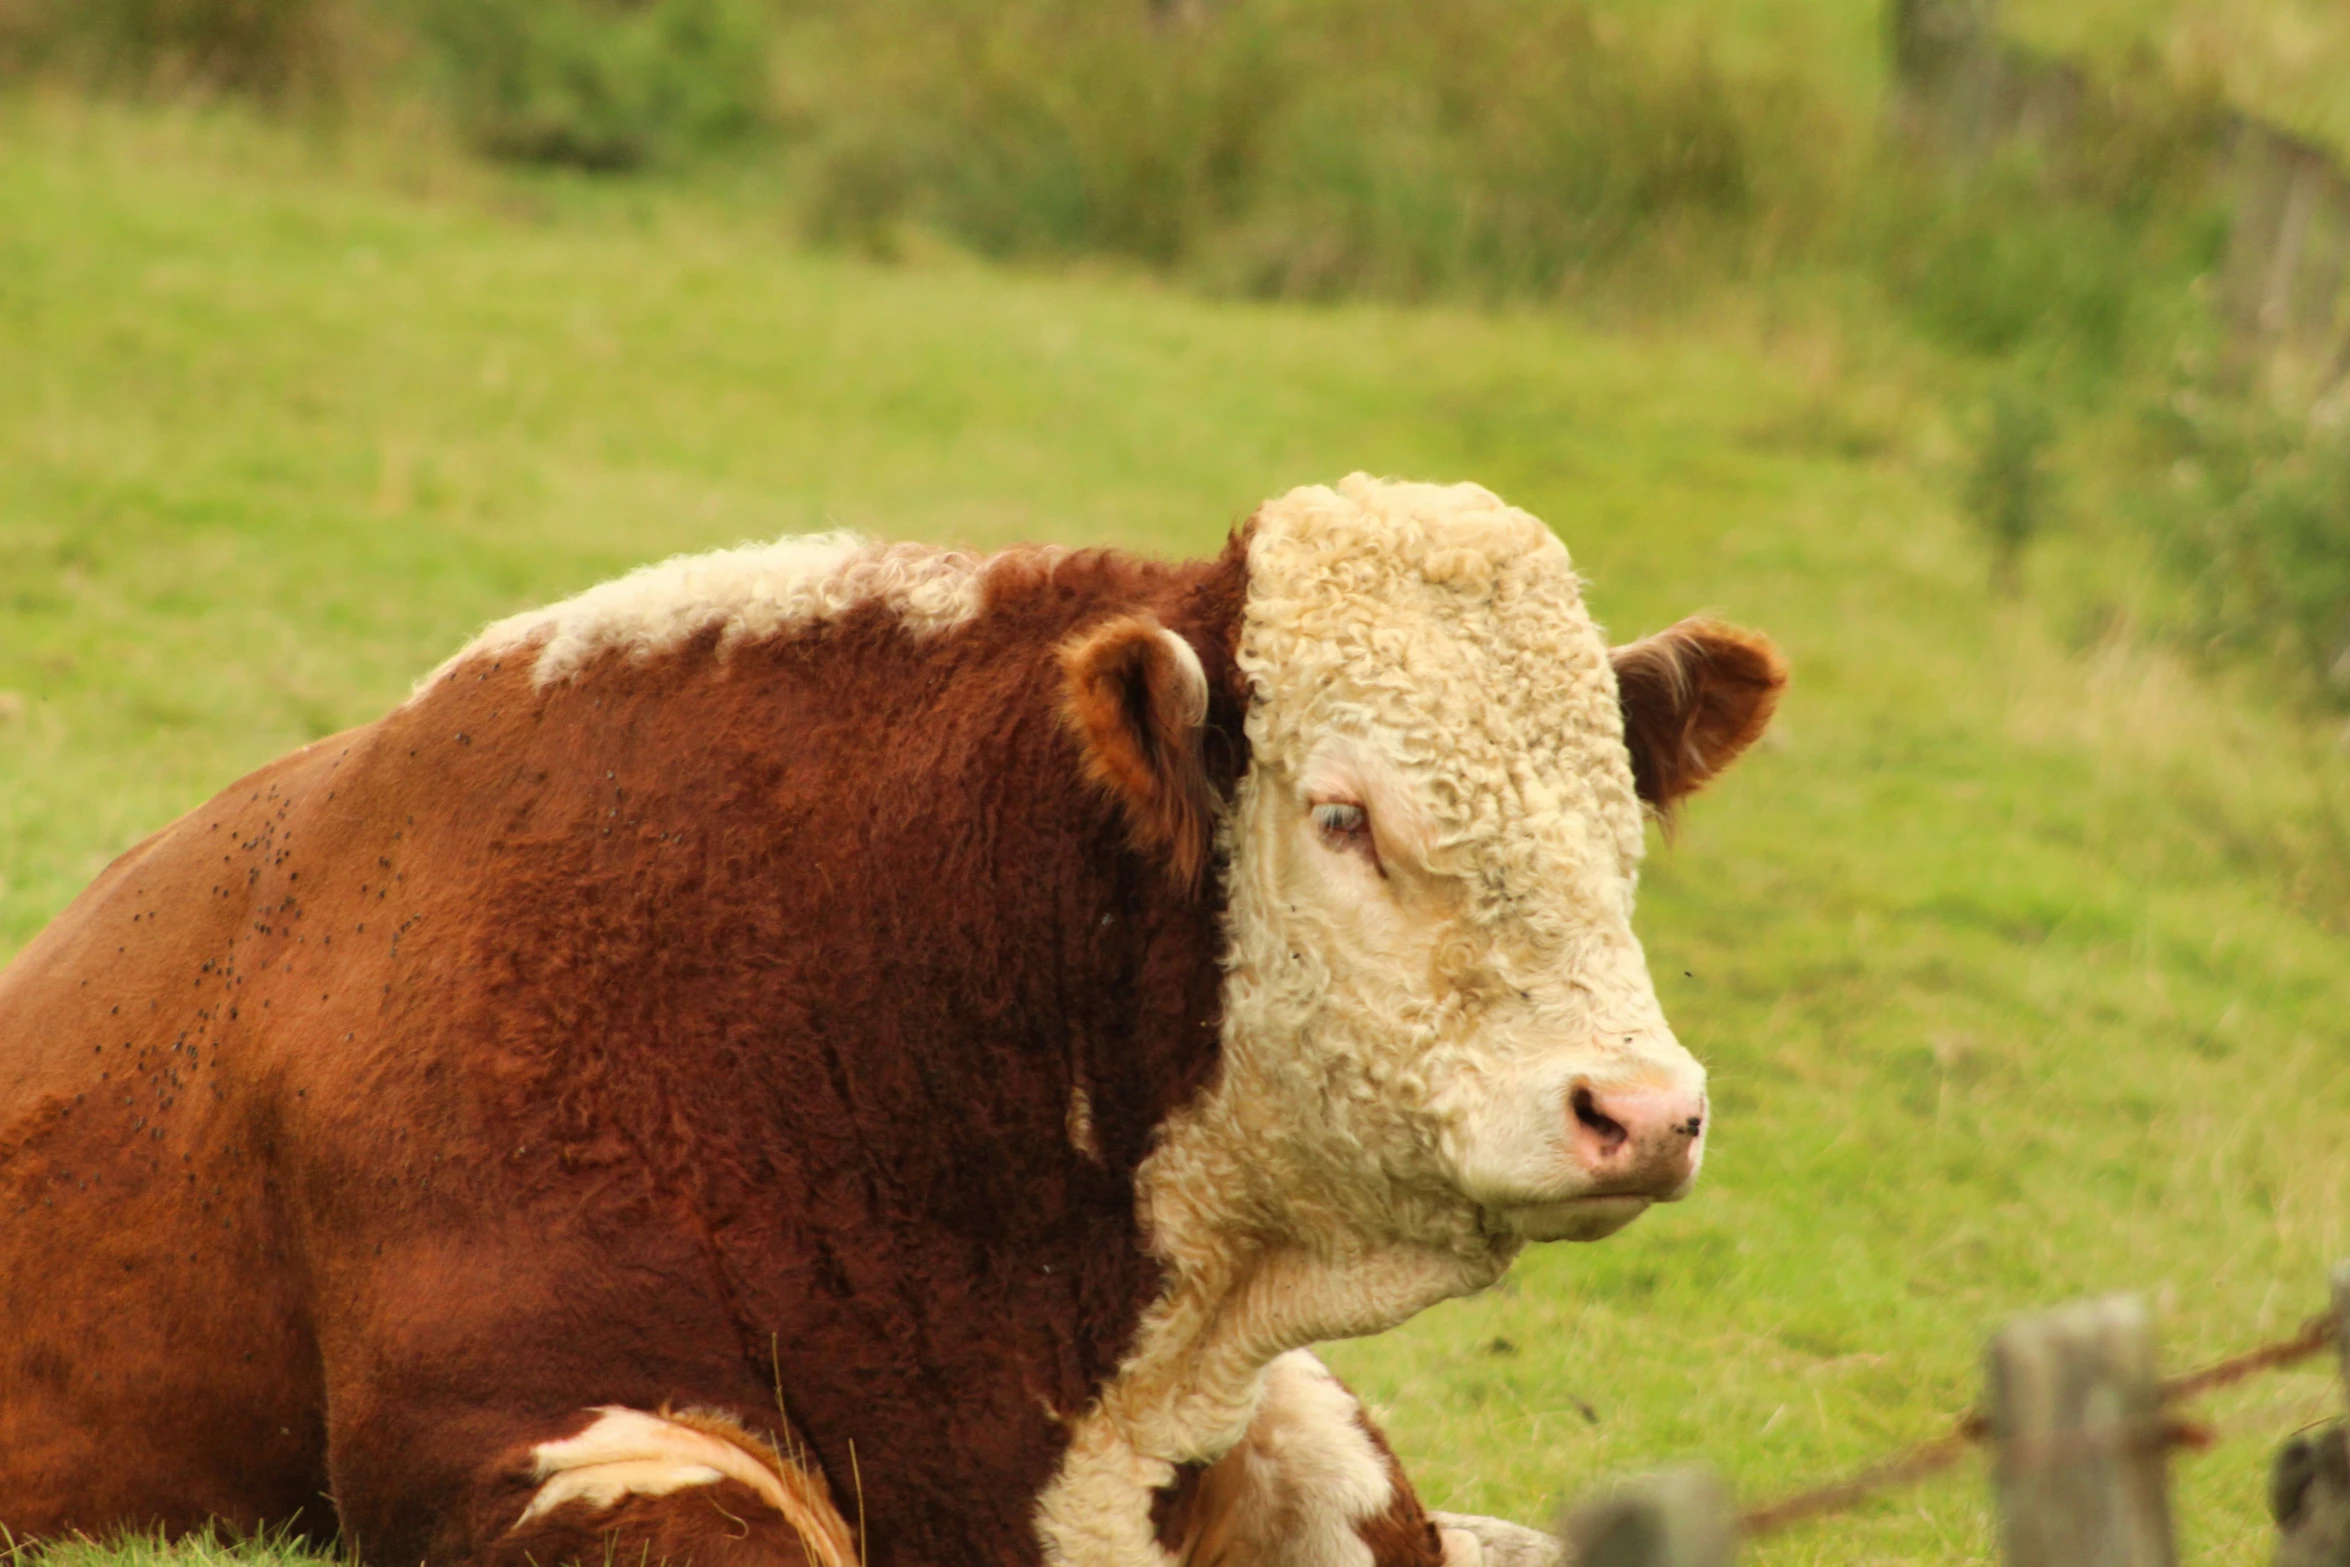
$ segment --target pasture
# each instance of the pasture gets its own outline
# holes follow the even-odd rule
[[[1619,638],[1706,607],[1776,635],[1798,682],[1770,739],[1651,850],[1641,925],[1666,1008],[1713,1073],[1718,1139],[1698,1195],[1599,1246],[1533,1252],[1500,1288],[1330,1356],[1375,1403],[1432,1505],[1545,1521],[1559,1499],[1621,1470],[1702,1457],[1759,1500],[1938,1431],[1975,1397],[1981,1332],[2005,1312],[2120,1287],[2157,1299],[2169,1363],[2183,1367],[2289,1328],[2317,1306],[2324,1267],[2350,1251],[2350,815],[2333,730],[2082,617],[2067,582],[2131,583],[2135,566],[2092,532],[2035,559],[2036,590],[2001,598],[1952,499],[1953,446],[1932,351],[1791,293],[1703,300],[1636,328],[1599,329],[1560,314],[1214,302],[1112,270],[1004,273],[940,251],[885,267],[793,250],[769,208],[696,190],[493,175],[388,135],[321,147],[219,112],[116,111],[23,96],[0,103],[0,957],[18,947],[120,849],[278,752],[380,713],[480,622],[670,552],[829,526],[990,546],[1026,537],[1202,553],[1265,494],[1358,469],[1484,482],[1556,527]],[[2259,1475],[2272,1445],[2336,1398],[2317,1369],[2251,1384],[2213,1407],[2232,1440],[2180,1466],[2181,1539],[2194,1563],[2266,1561]],[[1759,1563],[1959,1562],[1990,1554],[1982,1481],[1974,1469],[1757,1547]],[[73,1567],[129,1567],[150,1552],[53,1551]]]

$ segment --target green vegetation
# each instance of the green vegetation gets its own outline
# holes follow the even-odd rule
[[[731,0],[663,0],[619,10],[571,3],[481,4],[476,0],[427,0],[418,10],[419,33],[433,45],[439,87],[469,139],[496,157],[617,171],[678,159],[695,149],[740,138],[765,112],[765,12]]]
[[[2228,228],[2212,175],[2241,61],[2333,59],[2335,30],[2286,0],[2210,14],[2185,1],[2102,0],[2094,33],[2031,0],[2007,8],[2011,28],[2089,64],[2062,133],[1955,156],[1928,114],[1888,114],[1886,0],[1840,0],[1830,7],[1609,0],[1134,0],[237,0],[0,0],[0,71],[124,92],[233,91],[362,149],[397,139],[408,162],[449,170],[449,146],[532,167],[639,173],[721,194],[748,220],[832,250],[879,260],[936,253],[1140,269],[1215,296],[1563,308],[1596,320],[1838,303],[1845,336],[1891,330],[1937,357],[1931,383],[1981,449],[1945,476],[1987,528],[1995,572],[2014,580],[2056,530],[2170,577],[2161,591],[2101,579],[2075,616],[2276,670],[2302,701],[2346,706],[2350,632],[2333,593],[2350,575],[2350,512],[2331,438],[2301,403],[2280,416],[2259,377],[2225,351],[2203,298],[2215,273],[2267,276],[2259,259],[2222,268]],[[531,200],[608,206],[653,198],[540,180]],[[2045,504],[2058,491],[2097,494],[2102,512]]]
[[[2189,385],[2149,418],[2149,455],[2167,462],[2171,494],[2147,507],[2148,526],[2190,596],[2179,620],[2213,647],[2259,658],[2304,676],[2312,688],[2336,704],[2350,696],[2350,436],[2341,407],[2321,408],[2316,418],[2281,416],[2275,409]]]
[[[2044,402],[2022,387],[2004,386],[1995,389],[1962,494],[1967,510],[1985,534],[1992,549],[1994,582],[2012,589],[2019,580],[2024,549],[2046,527],[2050,501],[2046,456],[2054,435],[2052,419]]]
[[[1899,299],[1792,279],[1705,290],[1635,326],[1598,327],[1556,311],[1213,300],[1124,273],[1005,274],[923,241],[892,268],[780,244],[778,208],[733,188],[487,172],[420,139],[349,130],[328,149],[221,111],[125,111],[21,94],[0,106],[0,953],[27,940],[113,853],[284,748],[377,715],[477,623],[663,553],[829,525],[994,545],[1021,536],[1202,552],[1262,495],[1357,468],[1483,481],[1551,520],[1577,555],[1602,618],[1629,636],[1702,606],[1772,630],[1799,672],[1779,727],[1651,859],[1641,922],[1667,1009],[1714,1072],[1720,1137],[1700,1195],[1597,1247],[1540,1250],[1503,1287],[1333,1356],[1379,1406],[1432,1502],[1532,1519],[1613,1472],[1702,1456],[1759,1499],[1940,1431],[1974,1396],[1980,1335],[2005,1312],[2114,1288],[2151,1292],[2180,1367],[2288,1328],[2318,1304],[2323,1267],[2350,1250],[2350,1079],[2341,1022],[2350,1012],[2350,767],[2262,664],[2197,671],[2133,628],[2194,611],[2127,510],[2152,452],[2189,438],[2140,418],[2134,392],[2076,400],[2056,438],[2069,522],[2033,542],[2014,598],[1986,592],[1982,538],[1960,506],[1986,358],[1931,331]],[[2272,1443],[2338,1396],[2318,1370],[2255,1381],[2214,1408],[2233,1440],[2180,1466],[2182,1535],[2193,1563],[2265,1561],[2259,1470]],[[1762,1564],[1969,1561],[1990,1553],[1980,1477],[1965,1473],[1758,1547]],[[2055,396],[2094,359],[2060,324],[2022,337]],[[132,1567],[138,1546],[48,1552],[67,1567]],[[2257,461],[2249,495],[2301,494]]]
[[[307,1553],[287,1537],[274,1532],[247,1539],[226,1538],[215,1531],[169,1543],[153,1535],[133,1535],[106,1543],[78,1539],[56,1543],[39,1550],[36,1558],[43,1567],[320,1567],[320,1558]],[[0,1549],[0,1561],[8,1561],[17,1553]]]
[[[1802,235],[1822,222],[1845,137],[1824,108],[1788,83],[1722,72],[1701,48],[1613,25],[1583,5],[1473,0],[1433,9],[1404,0],[1283,0],[1228,8],[1198,26],[1154,25],[1141,8],[1039,0],[1015,8],[888,0],[801,22],[784,37],[783,58],[815,60],[790,104],[812,129],[807,172],[818,229],[883,243],[903,223],[951,234],[988,255],[1110,253],[1187,274],[1218,288],[1259,295],[1548,298],[1631,257],[1739,255]]]
[[[2152,58],[2213,79],[2231,102],[2254,108],[2337,151],[2350,151],[2350,97],[2342,89],[2350,74],[2350,12],[2328,0],[2262,0],[2249,4],[2220,0],[2007,0],[2005,15],[2016,33],[2042,48],[2107,62]]]

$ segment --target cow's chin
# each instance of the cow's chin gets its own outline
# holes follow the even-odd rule
[[[1496,1215],[1512,1234],[1528,1242],[1572,1241],[1588,1242],[1601,1240],[1624,1228],[1648,1209],[1653,1199],[1641,1196],[1613,1195],[1580,1197],[1508,1206],[1499,1209]]]

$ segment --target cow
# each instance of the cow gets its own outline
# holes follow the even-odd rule
[[[1706,1146],[1704,1072],[1666,1026],[1631,921],[1646,816],[1666,814],[1762,733],[1786,676],[1765,638],[1698,618],[1609,651],[1554,535],[1484,490],[1355,477],[1266,502],[1212,559],[1170,564],[1103,550],[956,551],[830,535],[669,560],[487,628],[387,716],[280,758],[123,854],[0,974],[0,1514],[19,1540],[79,1530],[289,1527],[379,1564],[637,1563],[1426,1566],[1535,1558],[1510,1525],[1427,1512],[1359,1402],[1309,1351],[1493,1283],[1528,1242],[1598,1239],[1690,1189]]]

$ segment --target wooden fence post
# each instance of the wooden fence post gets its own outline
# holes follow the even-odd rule
[[[2152,1322],[2142,1298],[2116,1295],[2017,1319],[1995,1334],[1987,1355],[1987,1396],[1994,1476],[2009,1567],[2175,1567]]]
[[[1567,1543],[1566,1560],[1575,1567],[1730,1567],[1735,1553],[1735,1516],[1730,1493],[1709,1471],[1694,1467],[1675,1469],[1623,1482],[1599,1499],[1585,1504],[1565,1518],[1561,1531]]]

